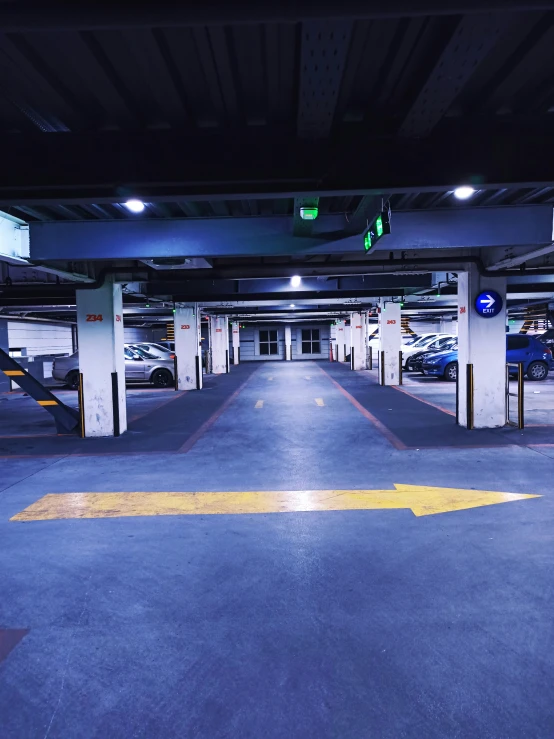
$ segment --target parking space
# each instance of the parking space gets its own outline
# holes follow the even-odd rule
[[[456,390],[455,383],[445,381],[413,372],[404,372],[402,389],[417,398],[433,405],[451,414],[455,414],[456,408]],[[538,382],[532,382],[526,379],[524,383],[524,402],[525,426],[546,425],[552,425],[554,430],[554,373],[550,373],[547,380]],[[517,422],[517,400],[513,395],[510,399],[510,419]],[[510,392],[517,396],[517,380],[510,379]]]
[[[184,394],[143,416],[132,427],[143,432],[154,452],[162,418],[181,427],[181,454],[163,452],[97,455],[3,459],[0,486],[0,675],[0,714],[6,736],[171,736],[366,737],[368,727],[378,737],[548,736],[554,696],[546,676],[554,667],[549,649],[552,554],[547,546],[552,509],[550,456],[526,446],[397,449],[386,434],[387,409],[374,396],[413,404],[425,425],[427,409],[450,422],[449,415],[339,365],[300,362],[242,367],[214,379],[203,392]],[[136,389],[129,396],[130,413],[146,410],[149,399]],[[213,410],[200,425],[198,398]],[[105,440],[116,450],[121,439]]]

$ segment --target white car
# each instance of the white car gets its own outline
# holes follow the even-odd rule
[[[412,345],[412,343],[418,340],[422,336],[414,336],[406,334],[401,336],[402,345]],[[368,346],[372,348],[374,352],[378,350],[379,344],[379,335],[377,332],[368,342]]]
[[[174,352],[162,345],[156,343],[140,342],[134,342],[133,344],[129,345],[131,348],[136,346],[142,349],[147,352],[151,355],[161,359],[174,359]]]
[[[416,354],[425,349],[436,341],[436,340],[452,338],[452,334],[438,333],[430,333],[428,334],[423,334],[415,341],[407,346],[403,347],[402,352],[403,365],[404,369],[407,369],[407,359],[414,354]]]

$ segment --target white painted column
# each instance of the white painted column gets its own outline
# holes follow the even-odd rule
[[[351,369],[356,370],[361,370],[366,368],[365,338],[364,333],[365,321],[360,313],[351,313],[351,324],[350,328],[351,344]]]
[[[381,385],[398,385],[400,381],[401,366],[399,353],[401,349],[401,303],[383,302],[380,307],[379,318],[379,350],[376,359],[378,364],[379,380]],[[382,359],[382,352],[385,353]]]
[[[202,388],[202,375],[200,341],[200,323],[201,317],[197,305],[176,304],[174,318],[175,351],[177,362],[177,386],[179,390],[193,390]]]
[[[285,325],[285,360],[288,361],[292,360],[292,333],[290,325]]]
[[[341,321],[337,321],[335,329],[336,329],[337,361],[341,362],[345,362],[346,352],[346,340],[345,321],[343,320]]]
[[[210,334],[211,372],[215,374],[228,373],[228,352],[229,348],[228,319],[226,316],[210,316]]]
[[[458,360],[458,392],[459,424],[467,428],[467,365],[473,365],[473,424],[475,428],[494,428],[504,426],[506,421],[506,403],[505,392],[506,370],[506,278],[481,276],[474,265],[469,265],[468,271],[458,273],[458,335],[459,339]],[[490,318],[481,317],[475,309],[475,301],[479,293],[488,289],[496,292],[503,298],[503,308],[497,316]]]
[[[233,359],[233,364],[238,365],[240,361],[240,323],[235,321],[232,324],[232,337]]]
[[[86,437],[102,437],[113,436],[118,433],[123,433],[127,427],[124,345],[123,311],[122,306],[122,285],[113,283],[113,278],[106,278],[105,284],[101,288],[94,290],[76,290],[78,338],[79,342],[79,369],[83,376],[84,422]],[[116,373],[116,378],[112,378],[112,373]]]

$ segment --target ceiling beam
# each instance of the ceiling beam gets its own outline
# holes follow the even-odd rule
[[[497,12],[462,17],[429,76],[415,100],[400,129],[400,135],[415,137],[428,135],[448,110],[468,80],[475,72],[480,63],[485,59],[505,32],[517,19],[513,16]]]
[[[177,3],[161,0],[155,3],[136,6],[131,13],[127,2],[117,0],[104,7],[99,3],[88,0],[77,3],[68,3],[59,1],[39,2],[35,1],[22,3],[4,2],[0,4],[0,26],[3,32],[12,32],[74,29],[83,30],[153,27],[208,25],[213,22],[232,24],[282,22],[292,23],[307,19],[364,19],[464,14],[479,14],[493,10],[514,12],[553,9],[554,5],[550,0],[481,0],[455,0],[447,4],[442,0],[389,0],[386,4],[379,0],[321,0],[317,3],[306,0],[298,0],[294,3],[278,0],[271,3],[261,3],[257,0],[236,0],[232,3],[222,0],[205,0],[201,3]]]
[[[521,187],[544,187],[554,182],[554,153],[550,133],[514,129],[492,131],[485,127],[478,136],[457,125],[424,139],[370,137],[361,123],[341,127],[332,143],[326,140],[302,141],[282,130],[270,128],[237,132],[232,135],[209,133],[190,135],[168,131],[160,132],[57,134],[8,134],[3,137],[3,166],[0,175],[0,207],[57,202],[123,202],[130,197],[140,197],[146,201],[197,198],[222,199],[236,197],[255,198],[270,194],[281,197],[321,196],[339,192],[347,194],[378,194],[429,188],[436,191],[479,179],[479,186],[489,188],[510,185]]]
[[[55,260],[146,259],[157,257],[188,257],[307,256],[331,254],[363,254],[363,238],[358,234],[351,235],[346,232],[344,215],[320,217],[315,220],[311,236],[300,239],[293,236],[291,219],[281,216],[246,218],[116,220],[112,221],[68,221],[30,224],[30,258],[35,261]],[[553,209],[551,205],[504,208],[466,208],[392,213],[391,234],[382,238],[364,262],[370,263],[375,253],[410,250],[456,248],[466,250],[499,246],[543,246],[552,244],[552,227]]]

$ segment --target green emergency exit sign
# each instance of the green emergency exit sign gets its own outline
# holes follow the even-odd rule
[[[391,233],[390,224],[390,219],[388,211],[382,211],[381,213],[377,214],[364,233],[364,249],[366,253],[370,251],[377,241],[383,236]]]

